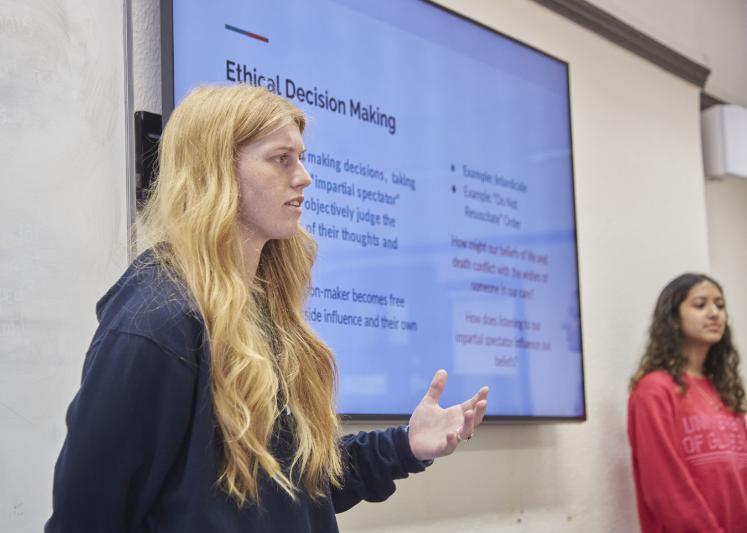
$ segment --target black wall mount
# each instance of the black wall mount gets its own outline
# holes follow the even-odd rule
[[[140,211],[148,197],[149,192],[157,174],[158,145],[162,131],[162,120],[161,115],[144,111],[138,111],[134,113],[135,127],[135,180],[137,207]]]

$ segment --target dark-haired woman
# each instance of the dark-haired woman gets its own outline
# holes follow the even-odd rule
[[[671,281],[662,291],[656,304],[647,347],[631,383],[628,417],[628,433],[632,449],[632,459],[641,529],[644,533],[665,532],[689,532],[728,533],[747,532],[747,431],[745,425],[745,392],[738,370],[739,356],[731,340],[723,292],[719,284],[708,276],[697,274],[684,274]]]

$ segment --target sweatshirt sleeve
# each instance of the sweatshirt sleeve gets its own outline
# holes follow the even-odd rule
[[[155,501],[160,488],[186,436],[191,417],[196,373],[185,361],[147,338],[135,334],[108,331],[93,345],[87,356],[81,385],[68,410],[66,421],[68,433],[55,468],[53,491],[53,513],[45,527],[45,533],[125,533],[137,529]]]
[[[698,489],[680,452],[681,444],[676,441],[675,414],[669,391],[662,387],[645,387],[645,390],[635,390],[630,398],[628,429],[633,455],[633,462],[639,493],[639,505],[645,504],[670,533],[702,532],[724,533]]]
[[[411,473],[423,472],[428,463],[420,462],[411,452],[406,427],[402,426],[375,431],[347,435],[342,438],[341,445],[344,464],[344,476],[342,485],[339,489],[332,488],[332,497],[335,513],[344,512],[363,500],[377,502],[387,499],[397,489],[393,480],[406,478]]]

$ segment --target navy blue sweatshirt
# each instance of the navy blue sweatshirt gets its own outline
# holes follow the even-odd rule
[[[96,306],[99,325],[85,359],[81,386],[67,412],[68,433],[55,468],[52,515],[45,527],[45,533],[273,533],[337,532],[335,513],[345,511],[362,500],[383,501],[395,491],[394,480],[424,470],[425,465],[412,455],[404,427],[343,436],[340,443],[345,464],[344,484],[340,490],[327,487],[326,497],[314,501],[301,491],[295,502],[266,476],[259,481],[260,507],[250,503],[240,509],[216,483],[222,459],[221,439],[213,413],[210,380],[210,356],[202,320],[185,294],[146,253],[136,260]],[[271,444],[277,458],[291,457],[294,442],[286,421],[280,419]]]

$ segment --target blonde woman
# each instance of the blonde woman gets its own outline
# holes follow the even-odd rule
[[[486,410],[487,387],[463,403],[443,410],[438,404],[447,373],[438,371],[426,395],[413,413],[408,426],[341,437],[335,407],[336,366],[330,351],[305,323],[302,307],[316,250],[314,241],[298,226],[304,191],[311,179],[302,165],[304,114],[287,101],[265,90],[244,86],[197,88],[175,109],[161,139],[159,177],[141,221],[153,246],[137,259],[97,305],[99,326],[85,359],[82,384],[67,413],[68,433],[55,470],[52,513],[46,532],[157,533],[337,532],[335,515],[363,500],[382,501],[395,491],[394,480],[422,471],[432,459],[451,454],[462,440],[470,439]]]

